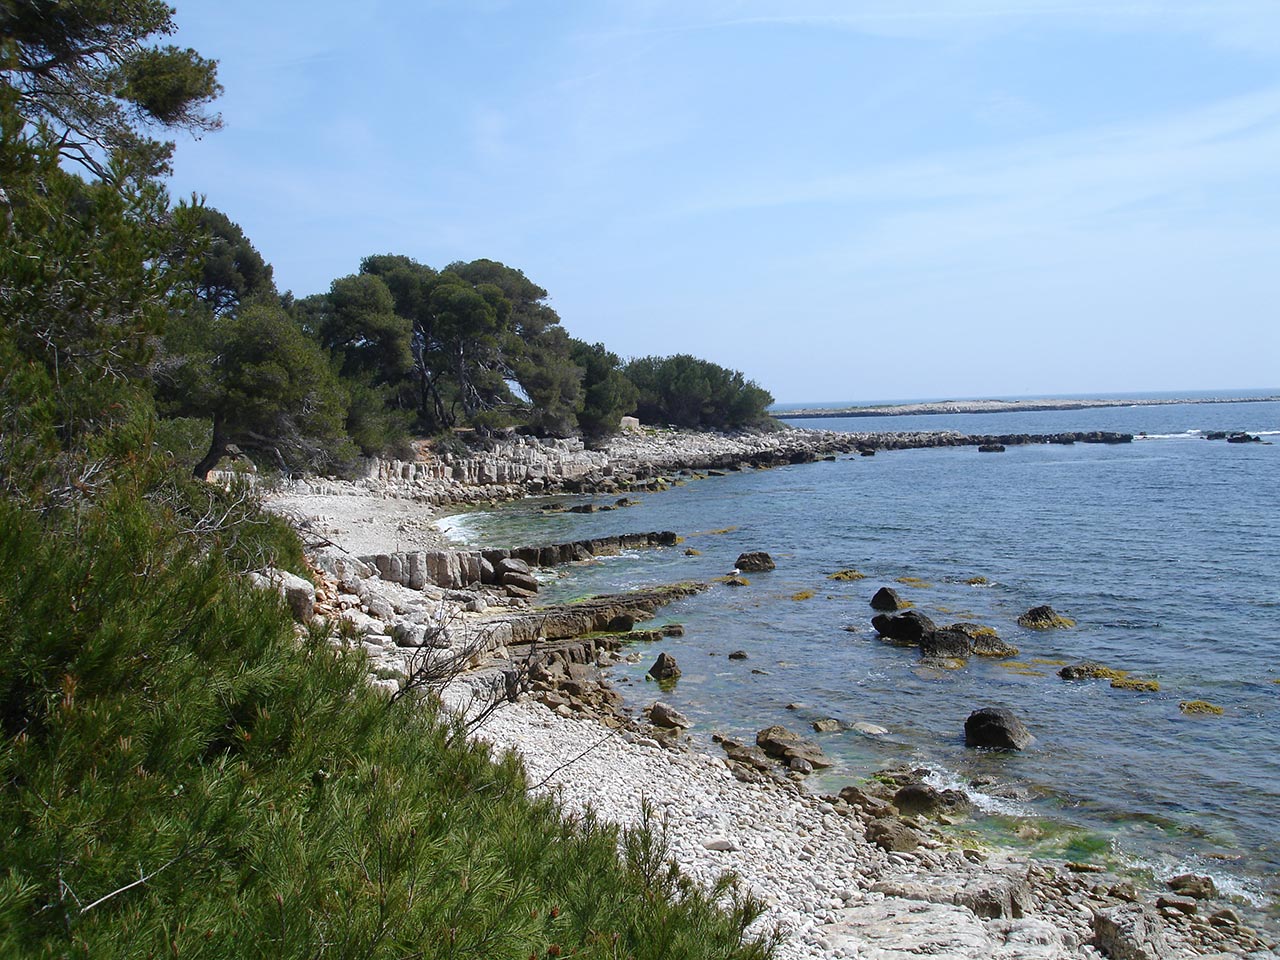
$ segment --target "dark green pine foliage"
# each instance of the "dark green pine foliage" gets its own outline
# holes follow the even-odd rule
[[[686,354],[667,357],[646,357],[629,361],[624,372],[638,390],[637,415],[642,421],[699,429],[735,429],[765,425],[770,421],[766,410],[773,402],[772,395],[739,372]]]
[[[571,355],[573,360],[583,371],[580,405],[576,416],[583,434],[590,438],[598,438],[617,432],[621,417],[631,415],[635,410],[638,391],[624,373],[619,357],[600,343],[592,344],[577,340],[571,340]]]
[[[176,32],[175,11],[163,0],[8,0],[0,5],[0,91],[11,98],[18,112],[34,124],[44,124],[49,136],[39,135],[64,157],[79,164],[101,180],[119,183],[125,175],[143,180],[167,171],[174,144],[151,137],[152,130],[183,129],[197,135],[221,127],[220,118],[206,109],[222,90],[216,79],[216,61],[204,59],[195,50],[156,44],[157,39]]]
[[[723,887],[703,894],[670,867],[658,824],[626,835],[593,819],[565,818],[551,801],[528,799],[519,763],[493,757],[428,705],[408,699],[389,704],[364,687],[362,657],[338,655],[318,631],[298,639],[278,598],[246,587],[226,555],[180,533],[183,515],[123,485],[69,522],[0,503],[0,720],[0,830],[5,839],[0,867],[0,956],[360,958],[549,956],[664,958],[750,958],[767,956],[766,944],[740,940],[759,908]]]

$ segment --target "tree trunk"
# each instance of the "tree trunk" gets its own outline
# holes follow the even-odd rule
[[[193,476],[199,480],[207,480],[209,473],[225,454],[229,439],[226,435],[223,419],[220,414],[215,414],[213,421],[213,427],[211,443],[209,450],[193,469]]]

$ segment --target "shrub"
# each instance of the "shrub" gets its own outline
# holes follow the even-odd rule
[[[141,499],[121,492],[86,511],[73,523],[0,502],[0,705],[0,828],[6,838],[0,868],[0,955],[269,957],[544,956],[552,949],[588,956],[763,958],[769,944],[741,939],[760,907],[732,895],[727,883],[704,894],[668,864],[661,831],[653,824],[624,834],[593,817],[567,818],[549,799],[529,799],[520,763],[467,741],[450,718],[411,698],[388,703],[365,687],[363,658],[336,654],[320,630],[298,638],[279,598],[249,589],[218,550],[205,550]]]

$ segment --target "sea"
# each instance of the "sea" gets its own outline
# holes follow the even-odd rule
[[[1031,855],[1098,863],[1153,885],[1181,872],[1199,872],[1275,921],[1280,908],[1280,401],[1139,405],[1066,411],[799,420],[794,425],[852,432],[951,430],[979,434],[1117,431],[1136,435],[1131,445],[1011,446],[1004,454],[978,453],[973,447],[906,450],[680,481],[665,491],[641,495],[638,506],[592,514],[548,513],[537,498],[452,518],[449,533],[464,542],[512,546],[654,530],[673,530],[685,539],[679,547],[641,550],[546,572],[541,597],[548,602],[685,580],[712,581],[731,572],[740,552],[767,550],[778,566],[739,588],[723,584],[661,610],[657,623],[680,622],[686,634],[638,647],[640,660],[610,671],[634,710],[662,698],[694,720],[691,739],[710,752],[714,733],[754,742],[756,730],[777,723],[816,739],[835,765],[808,778],[811,791],[832,792],[900,763],[927,769],[931,783],[966,789],[981,813],[950,828],[961,841],[1017,848]],[[963,620],[989,626],[1021,651],[1013,660],[972,659],[958,670],[922,664],[917,649],[886,644],[871,627],[870,597],[887,585],[940,625]],[[962,727],[973,709],[1004,706],[1023,719],[1037,739],[1025,752],[999,754],[965,748]],[[1157,683],[1158,691],[1115,689],[1105,680],[1065,681],[1059,668],[1087,659]],[[1034,631],[1017,626],[1018,615],[1043,603],[1077,622],[1069,629]],[[645,673],[660,650],[675,656],[684,675],[661,692]],[[881,726],[887,733],[811,733],[812,721],[828,718]],[[1248,431],[1264,443],[1232,444],[1204,439],[1211,431]],[[1186,714],[1179,704],[1199,700],[1221,707],[1222,714]],[[847,568],[866,575],[856,582],[828,579]]]

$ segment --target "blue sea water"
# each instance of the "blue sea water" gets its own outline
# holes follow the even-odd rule
[[[1093,409],[1064,412],[807,421],[799,425],[852,430],[954,429],[990,433],[1114,430],[1149,435],[1131,444],[1011,447],[1006,454],[979,454],[972,448],[902,451],[709,478],[643,497],[638,507],[589,515],[544,513],[534,500],[467,515],[454,530],[477,543],[517,545],[668,528],[687,538],[678,548],[639,551],[557,571],[542,593],[548,600],[726,574],[741,551],[767,550],[778,565],[739,589],[723,585],[664,609],[661,620],[685,623],[687,634],[644,648],[642,662],[614,670],[633,707],[643,707],[659,695],[643,674],[661,648],[677,657],[684,675],[665,698],[696,721],[692,736],[709,746],[712,731],[749,738],[773,722],[806,732],[811,720],[826,717],[883,725],[884,738],[849,732],[815,735],[837,765],[811,784],[833,789],[899,760],[930,767],[940,782],[965,784],[990,814],[958,828],[1048,855],[1108,861],[1162,877],[1189,869],[1212,873],[1237,894],[1274,909],[1280,882],[1280,444],[1229,445],[1201,437],[1210,430],[1248,430],[1270,440],[1280,435],[1280,402]],[[882,643],[870,626],[870,596],[887,584],[940,624],[963,620],[987,624],[1022,651],[1013,663],[975,658],[958,671],[921,666],[916,650]],[[1006,705],[1026,720],[1037,742],[1020,754],[986,754],[963,747],[963,723],[972,709]],[[1105,681],[1065,682],[1056,675],[1061,664],[1087,658],[1160,683],[1158,693],[1114,689]],[[1017,615],[1043,602],[1077,621],[1074,629],[1038,632],[1017,627]],[[1200,698],[1224,707],[1221,717],[1186,717],[1178,702]],[[867,575],[861,582],[835,582],[827,576],[848,567]],[[735,649],[748,652],[745,662],[726,659]]]

